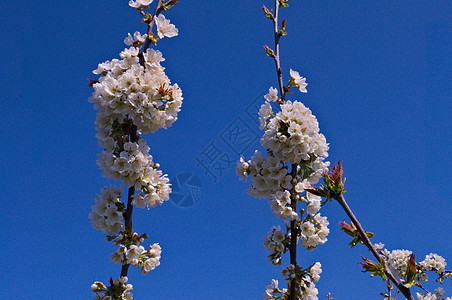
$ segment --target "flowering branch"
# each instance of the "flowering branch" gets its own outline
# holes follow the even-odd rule
[[[333,170],[324,174],[324,186],[319,189],[313,186],[308,191],[328,199],[334,199],[338,202],[349,217],[351,219],[353,226],[347,225],[345,222],[341,224],[341,229],[351,236],[354,236],[354,240],[351,243],[352,247],[359,242],[364,244],[374,256],[377,260],[379,265],[377,265],[364,258],[363,258],[366,263],[363,267],[368,271],[372,271],[374,275],[378,272],[384,271],[384,274],[380,274],[385,281],[385,275],[391,280],[407,299],[414,300],[409,289],[403,285],[400,281],[386,265],[375,247],[370,240],[373,234],[365,231],[364,230],[345,200],[343,195],[346,191],[344,189],[344,184],[345,180],[342,180],[343,170],[340,160],[337,165],[334,166]]]
[[[260,143],[266,149],[266,156],[257,150],[250,160],[241,157],[237,164],[236,172],[241,180],[251,176],[252,183],[248,193],[257,198],[268,198],[273,213],[285,222],[286,232],[279,226],[273,226],[264,241],[264,245],[269,252],[268,259],[275,265],[280,265],[283,254],[290,252],[290,264],[280,272],[288,285],[288,289],[279,289],[277,280],[273,280],[266,290],[264,296],[266,300],[284,299],[282,300],[318,299],[315,284],[320,278],[321,264],[317,262],[304,270],[297,263],[297,243],[301,240],[301,246],[310,251],[314,250],[318,245],[326,242],[329,231],[327,218],[319,213],[321,207],[332,199],[337,200],[352,220],[352,225],[342,223],[342,230],[353,237],[352,246],[361,243],[365,244],[377,259],[378,264],[363,257],[365,270],[393,282],[397,287],[396,296],[399,291],[409,300],[414,300],[409,289],[413,285],[418,285],[417,278],[426,280],[425,270],[433,270],[439,274],[439,281],[450,276],[445,271],[445,262],[443,258],[435,254],[428,255],[425,260],[417,265],[411,252],[402,251],[390,253],[383,251],[379,253],[369,239],[374,234],[364,231],[343,197],[345,180],[342,180],[343,170],[340,161],[331,171],[327,172],[329,164],[325,159],[328,155],[329,148],[324,135],[319,132],[318,122],[310,110],[299,101],[286,101],[286,95],[291,93],[291,88],[295,88],[306,94],[306,79],[297,72],[290,69],[290,77],[287,86],[283,85],[279,53],[279,40],[286,32],[286,21],[281,22],[281,27],[278,26],[279,7],[287,7],[288,0],[275,0],[275,9],[271,11],[263,6],[264,15],[273,22],[275,45],[274,49],[264,46],[267,55],[273,59],[276,67],[280,97],[277,89],[270,87],[269,91],[264,97],[266,101],[259,110],[260,128],[264,133]],[[270,102],[276,102],[281,110],[274,114]],[[323,176],[324,186],[317,188],[313,186]],[[307,205],[306,209],[297,208],[297,202],[303,202]],[[388,289],[387,298],[391,298],[390,282],[388,280]],[[402,265],[409,266],[401,272],[395,272]],[[441,294],[441,290],[437,290],[434,295]],[[423,296],[418,294],[418,298],[426,300]],[[389,261],[396,260],[399,265]],[[322,201],[321,196],[327,199]]]
[[[127,205],[121,201],[122,188],[108,187],[102,189],[102,194],[95,198],[96,204],[89,216],[95,228],[108,233],[106,239],[119,248],[110,256],[113,262],[122,265],[120,278],[111,279],[108,287],[101,282],[95,282],[91,288],[96,293],[93,298],[118,300],[131,299],[132,284],[126,284],[129,267],[133,265],[141,268],[141,272],[144,276],[160,264],[161,248],[156,242],[147,251],[141,244],[149,235],[134,232],[132,224],[132,215],[134,206],[141,208],[155,207],[168,200],[171,189],[167,175],[162,172],[149,153],[150,149],[141,135],[154,132],[162,128],[169,128],[176,119],[182,103],[182,93],[177,84],[171,84],[160,63],[164,60],[160,51],[149,48],[151,43],[155,45],[160,38],[177,36],[178,30],[161,13],[176,4],[178,0],[171,0],[166,3],[159,0],[152,16],[148,14],[149,5],[154,0],[130,0],[129,6],[134,7],[144,17],[143,22],[148,24],[148,33],[143,35],[138,32],[127,36],[124,41],[129,47],[120,53],[121,60],[115,59],[101,63],[93,73],[101,76],[98,80],[90,80],[90,85],[95,89],[90,100],[98,110],[96,122],[97,137],[103,150],[97,162],[105,177],[120,181],[128,186]],[[157,28],[156,33],[151,33],[154,23]]]
[[[317,299],[318,291],[314,284],[320,279],[321,265],[318,261],[306,268],[302,268],[297,261],[297,246],[301,240],[301,247],[310,251],[314,250],[319,244],[323,244],[327,241],[326,237],[329,233],[327,218],[318,213],[321,207],[321,198],[305,191],[311,184],[317,183],[323,172],[327,170],[329,163],[323,160],[327,157],[328,145],[324,136],[319,131],[318,123],[314,115],[303,103],[296,101],[287,101],[286,96],[292,87],[298,89],[302,92],[307,92],[305,78],[301,77],[298,72],[290,70],[290,76],[288,85],[284,87],[279,55],[279,40],[285,34],[286,20],[282,21],[279,28],[279,8],[287,7],[286,0],[276,0],[274,12],[263,6],[265,16],[273,22],[275,49],[264,46],[267,56],[273,58],[276,68],[280,97],[276,88],[270,87],[269,92],[264,97],[266,101],[259,110],[260,122],[260,129],[264,129],[264,134],[261,140],[261,144],[266,150],[266,155],[256,151],[254,156],[247,162],[242,156],[237,164],[237,173],[241,180],[251,175],[253,183],[247,193],[257,198],[268,198],[273,213],[285,223],[285,233],[280,226],[273,226],[264,241],[264,245],[269,252],[268,260],[275,265],[280,265],[283,254],[290,252],[290,264],[281,271],[289,289],[278,289],[278,280],[273,280],[264,293],[265,299],[282,299],[286,300],[305,299]],[[280,106],[281,112],[273,113],[270,102],[275,102]],[[304,210],[298,207],[298,202],[303,202],[308,206]]]
[[[382,263],[383,260],[379,254],[375,247],[370,240],[367,234],[362,227],[360,223],[346,202],[344,197],[342,193],[334,195],[334,199],[338,202],[349,217],[359,233],[360,237],[364,244],[374,256],[377,259],[378,263]],[[410,300],[414,300],[413,296],[412,296],[409,288],[405,287],[385,264],[385,274],[395,285],[406,298]]]

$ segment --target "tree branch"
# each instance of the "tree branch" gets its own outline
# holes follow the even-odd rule
[[[351,220],[353,224],[357,229],[364,244],[371,252],[378,261],[380,263],[382,259],[378,252],[368,237],[366,233],[359,222],[346,202],[344,197],[342,193],[334,195],[334,198],[342,207]],[[410,300],[415,300],[411,294],[410,289],[406,288],[385,264],[385,271],[386,275],[396,286],[405,297]]]
[[[290,224],[291,225],[291,229],[290,252],[290,263],[295,266],[297,266],[297,260],[296,255],[297,251],[297,241],[298,233],[297,220],[293,220]],[[293,278],[291,281],[290,288],[289,300],[297,300],[296,296],[298,289],[298,283],[297,278]],[[294,179],[296,177],[298,165],[297,164],[293,164],[292,166],[291,175]],[[291,207],[296,213],[296,206],[297,202],[295,201],[291,201]]]
[[[275,45],[274,58],[277,74],[279,86],[281,97],[282,102],[285,102],[285,92],[282,77],[282,71],[280,66],[279,49],[279,41],[281,36],[279,30],[278,24],[279,6],[279,0],[275,0],[275,11],[273,19],[274,31]]]
[[[131,235],[133,234],[132,219],[133,206],[132,202],[133,200],[133,196],[135,192],[135,188],[136,187],[132,186],[128,188],[128,199],[126,212],[123,214],[125,225],[125,234]],[[137,127],[136,125],[132,125],[128,128],[130,128],[129,136],[129,140],[132,144],[138,141],[137,132]],[[121,272],[121,276],[127,276],[128,272],[129,264],[125,265],[122,265]]]

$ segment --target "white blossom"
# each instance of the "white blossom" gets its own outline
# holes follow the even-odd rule
[[[158,243],[154,243],[150,248],[144,255],[144,262],[142,266],[142,274],[144,275],[155,268],[156,267],[160,265],[161,252],[162,252],[161,248]]]
[[[300,76],[299,72],[295,71],[294,72],[291,68],[290,70],[290,75],[298,89],[301,90],[299,91],[305,93],[307,92],[306,87],[308,85],[306,82],[306,78]]]
[[[278,280],[272,279],[272,280],[271,284],[266,287],[266,290],[264,294],[264,299],[267,300],[276,299],[276,298],[273,293],[278,291]]]
[[[148,6],[154,1],[152,0],[132,0],[130,1],[129,2],[129,6],[136,8],[140,8],[142,6]]]
[[[276,88],[271,87],[270,86],[269,91],[264,97],[268,102],[276,102],[278,99],[278,92]]]
[[[318,291],[314,284],[309,276],[305,276],[301,282],[302,294],[302,299],[305,300],[318,300],[317,293],[318,295]]]
[[[271,105],[267,102],[266,103],[262,105],[259,111],[260,128],[261,130],[265,128],[267,119],[270,118],[273,113]]]
[[[321,206],[321,197],[319,196],[317,196],[308,192],[307,195],[308,204],[307,207],[307,213],[311,215],[314,215],[320,210]]]
[[[166,19],[164,15],[163,14],[159,14],[155,21],[159,38],[164,38],[165,36],[169,38],[173,37],[178,35],[178,30],[175,26],[174,24],[170,24],[170,20]]]

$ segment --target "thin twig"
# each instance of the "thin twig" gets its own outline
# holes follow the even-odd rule
[[[164,0],[159,0],[156,7],[154,14],[151,20],[148,25],[148,29],[147,33],[148,37],[145,42],[143,50],[144,53],[149,48],[151,43],[151,39],[149,37],[152,32],[153,27],[155,22],[155,19],[162,10],[162,7]]]
[[[275,0],[275,11],[273,19],[274,31],[275,44],[274,57],[278,80],[281,97],[282,102],[285,102],[285,92],[283,84],[282,76],[282,72],[280,64],[279,52],[279,42],[281,35],[279,31],[278,21],[279,7],[279,0]]]
[[[366,233],[359,222],[346,202],[344,197],[342,193],[334,196],[334,199],[337,200],[351,220],[353,224],[357,229],[363,242],[366,246],[371,252],[378,261],[380,263],[382,259],[374,246],[371,242]],[[385,264],[385,271],[386,275],[396,286],[405,297],[410,300],[415,300],[411,294],[410,289],[405,287]]]

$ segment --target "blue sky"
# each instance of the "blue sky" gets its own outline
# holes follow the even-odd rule
[[[330,160],[344,162],[348,202],[366,229],[377,234],[373,241],[385,243],[388,249],[408,249],[414,251],[419,260],[431,252],[440,254],[452,265],[451,236],[451,120],[451,26],[449,1],[395,1],[348,2],[290,1],[290,8],[281,12],[287,23],[288,36],[281,40],[283,76],[287,81],[289,68],[293,68],[308,79],[308,94],[294,93],[289,99],[304,102],[317,117],[330,146]],[[128,1],[25,1],[4,3],[0,20],[3,42],[0,66],[4,117],[0,120],[3,179],[0,184],[4,200],[0,216],[4,224],[0,237],[3,288],[0,292],[1,299],[86,299],[91,297],[90,285],[96,280],[105,281],[120,274],[120,266],[112,263],[108,257],[116,249],[103,239],[104,235],[91,227],[88,217],[95,196],[107,183],[95,165],[99,149],[94,134],[95,111],[87,100],[92,91],[86,80],[99,62],[118,57],[126,34],[145,30],[135,10],[127,6]],[[179,37],[160,41],[158,47],[166,59],[164,63],[168,76],[182,88],[184,101],[178,120],[171,128],[146,137],[155,160],[172,179],[185,172],[199,178],[203,194],[194,206],[182,208],[170,200],[154,210],[134,210],[134,230],[150,234],[147,243],[159,242],[163,249],[161,265],[145,277],[132,267],[129,274],[136,299],[261,299],[266,286],[274,278],[281,280],[280,269],[266,262],[267,254],[262,242],[270,227],[281,223],[272,213],[266,200],[252,198],[245,193],[248,183],[240,182],[234,172],[236,160],[242,152],[247,158],[259,148],[257,115],[252,115],[253,107],[263,102],[262,93],[277,84],[273,61],[265,55],[262,45],[273,45],[271,22],[263,16],[261,5],[272,7],[272,1],[205,1],[201,4],[182,0],[167,16],[179,29]],[[349,238],[339,230],[338,223],[347,217],[335,202],[322,209],[330,221],[329,242],[312,252],[300,251],[298,262],[305,267],[319,260],[324,267],[318,286],[322,298],[330,291],[335,299],[379,299],[378,292],[384,292],[385,282],[362,273],[357,263],[362,255],[371,256],[363,247],[348,248]],[[197,161],[214,148],[224,157],[224,168],[207,173]],[[231,134],[234,128],[245,130],[246,137],[239,144]],[[452,287],[449,281],[444,287],[448,296],[452,295]]]

